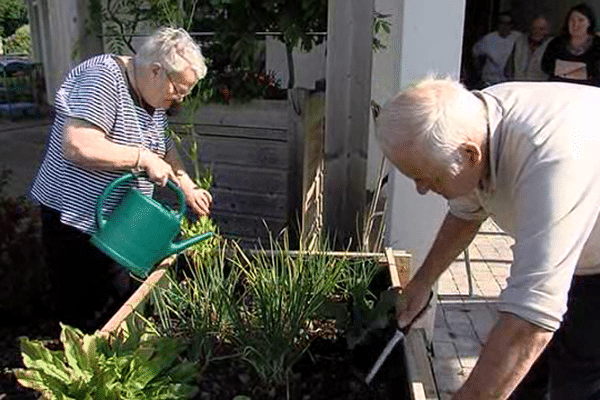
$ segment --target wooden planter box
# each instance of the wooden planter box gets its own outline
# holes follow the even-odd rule
[[[324,120],[324,92],[310,94],[305,90],[292,90],[288,100],[254,100],[247,103],[227,105],[210,104],[199,107],[195,112],[186,108],[176,117],[171,117],[171,126],[184,137],[183,148],[187,150],[194,139],[198,146],[198,161],[212,171],[214,182],[212,193],[214,201],[212,216],[223,235],[239,239],[244,246],[254,246],[259,241],[268,244],[269,234],[277,235],[283,228],[301,225],[308,227],[319,224],[320,209],[314,205],[314,199],[320,199],[321,188],[314,185],[320,183],[318,170],[322,168]],[[186,160],[187,171],[193,171],[191,160]],[[189,125],[193,123],[193,134],[189,133]]]
[[[426,342],[424,330],[419,328],[411,330],[402,343],[404,358],[403,362],[406,367],[407,375],[407,384],[411,400],[438,400],[438,395],[426,346]],[[109,335],[114,334],[124,327],[127,320],[134,317],[135,312],[140,309],[149,299],[154,289],[164,284],[166,272],[175,259],[172,257],[163,261],[150,275],[138,289],[106,324],[101,330],[102,334]],[[385,253],[362,253],[332,252],[348,258],[377,257],[382,268],[388,268],[393,286],[405,287],[408,280],[408,273],[410,261],[410,255],[406,252],[387,249]]]

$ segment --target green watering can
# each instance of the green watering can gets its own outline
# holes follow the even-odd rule
[[[103,203],[113,190],[118,186],[134,178],[134,173],[127,173],[111,182],[97,201],[96,214],[98,229],[96,233],[92,235],[91,242],[104,253],[135,275],[141,278],[146,278],[156,263],[169,256],[182,251],[196,243],[211,236],[213,232],[209,232],[175,243],[173,241],[180,231],[180,223],[185,211],[185,200],[183,192],[172,182],[168,181],[167,186],[176,193],[179,203],[179,212],[175,212],[166,206],[143,194],[138,189],[130,188],[119,205],[114,210],[108,219],[104,218],[102,214]]]

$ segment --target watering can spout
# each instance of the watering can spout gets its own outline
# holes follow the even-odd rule
[[[212,236],[214,234],[211,232],[207,232],[205,233],[176,243],[172,243],[169,249],[167,256],[169,256],[180,252],[195,244]]]

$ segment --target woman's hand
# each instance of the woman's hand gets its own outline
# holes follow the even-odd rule
[[[205,216],[209,215],[212,204],[212,197],[210,193],[206,190],[197,187],[193,187],[187,194],[186,192],[186,198],[188,205],[196,215],[201,216]]]
[[[146,149],[142,148],[140,151],[139,165],[141,169],[145,170],[151,182],[164,187],[170,178],[172,180],[179,185],[179,180],[172,169],[171,165],[154,153]]]

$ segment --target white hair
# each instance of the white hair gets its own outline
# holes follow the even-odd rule
[[[441,79],[428,77],[421,82],[397,95],[386,103],[376,121],[377,125],[376,134],[384,154],[391,159],[395,153],[410,151],[415,146],[419,146],[441,166],[454,174],[458,173],[462,164],[461,154],[458,150],[460,145],[466,141],[484,138],[487,126],[487,117],[484,103],[461,84],[450,78]]]
[[[159,63],[166,69],[168,73],[183,71],[190,66],[195,72],[198,79],[202,78],[206,75],[207,69],[204,58],[198,45],[184,29],[179,28],[163,27],[147,38],[137,53],[136,56],[137,61],[143,64]]]

